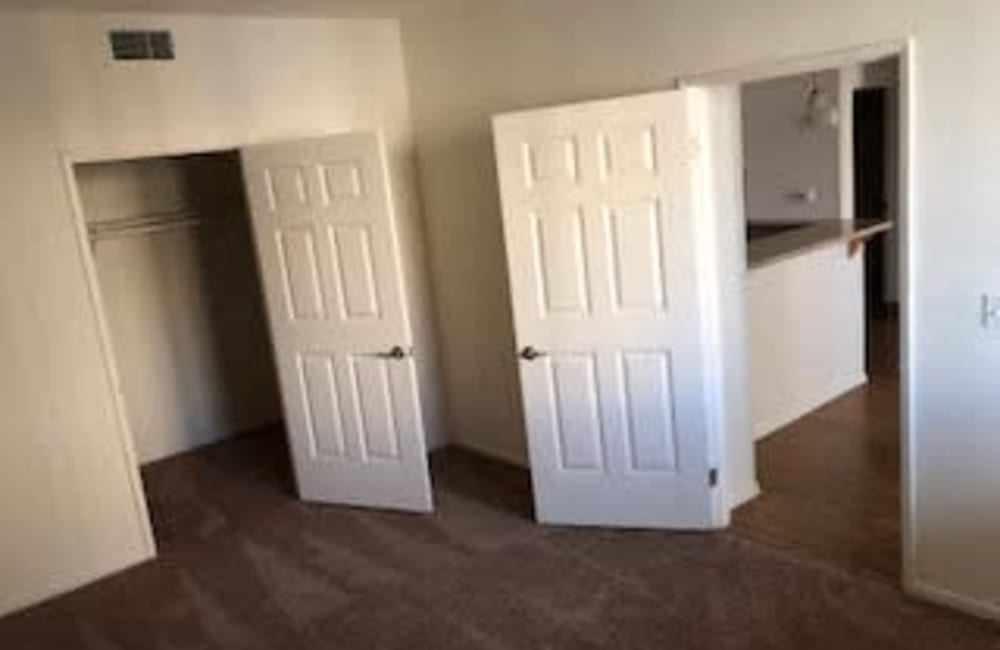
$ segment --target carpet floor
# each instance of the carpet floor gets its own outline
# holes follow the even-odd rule
[[[430,516],[417,516],[299,503],[293,496],[282,438],[278,432],[241,438],[150,466],[143,471],[160,550],[158,559],[0,621],[0,648],[7,650],[331,649],[430,650],[750,649],[965,650],[1000,647],[1000,627],[907,599],[892,585],[792,555],[736,532],[693,534],[542,527],[532,522],[527,473],[456,449],[432,456],[437,512]]]

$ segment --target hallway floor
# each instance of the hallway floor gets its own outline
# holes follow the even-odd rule
[[[144,471],[160,549],[159,559],[0,621],[0,647],[6,650],[327,649],[574,649],[851,649],[966,650],[1000,647],[999,627],[904,598],[895,586],[759,543],[744,532],[691,534],[540,527],[530,519],[530,486],[527,473],[456,449],[433,455],[437,513],[425,517],[300,503],[293,496],[281,432],[235,440],[162,462]]]
[[[757,443],[757,466],[761,495],[734,513],[733,526],[735,531],[806,560],[828,563],[848,571],[899,585],[901,581],[901,515],[898,320],[888,317],[869,321],[870,346],[868,355],[869,383],[796,421]]]
[[[896,378],[875,376],[870,384],[854,391],[782,429],[757,443],[758,477],[762,494],[734,513],[733,526],[739,533],[805,558],[813,559],[898,584],[901,577],[898,385]]]

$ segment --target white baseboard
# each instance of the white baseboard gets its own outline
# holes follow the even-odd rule
[[[734,485],[732,489],[727,490],[727,507],[732,510],[741,506],[760,495],[761,489],[758,480],[753,480],[744,482],[740,485]]]
[[[918,580],[908,581],[904,586],[905,591],[914,597],[977,617],[993,621],[1000,621],[1000,603],[978,600],[957,594],[947,590],[923,583]]]
[[[866,372],[862,371],[841,377],[812,394],[800,396],[779,414],[762,421],[753,423],[753,435],[754,441],[758,441],[817,409],[853,390],[868,383],[869,379]]]

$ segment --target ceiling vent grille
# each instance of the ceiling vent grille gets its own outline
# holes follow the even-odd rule
[[[109,41],[113,59],[123,61],[148,60],[173,60],[175,56],[173,40],[171,32],[162,30],[114,30],[109,33]]]

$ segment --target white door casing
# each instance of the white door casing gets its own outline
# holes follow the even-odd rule
[[[683,90],[500,115],[493,122],[521,378],[537,518],[548,523],[693,529],[714,527],[724,521],[713,468],[714,451],[706,409],[698,232],[704,172],[699,143],[702,105],[700,90]]]
[[[242,150],[242,163],[278,369],[299,494],[305,500],[417,511],[433,509],[413,347],[385,154],[380,136],[374,133],[351,133],[315,139],[251,146]]]

